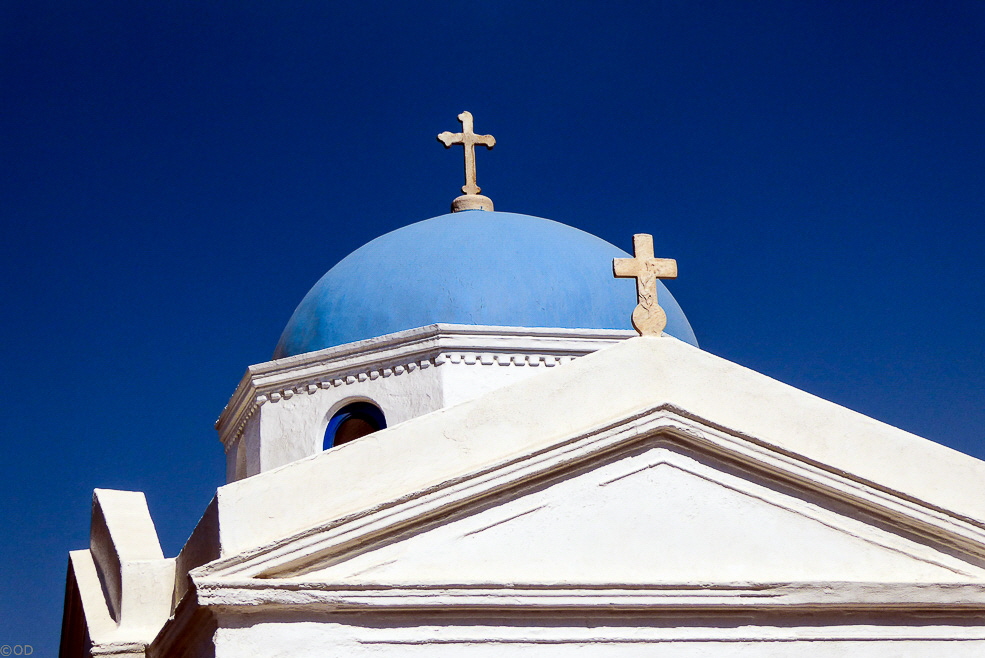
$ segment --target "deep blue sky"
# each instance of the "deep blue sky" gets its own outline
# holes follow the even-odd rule
[[[323,272],[357,246],[394,228],[445,212],[461,183],[461,151],[447,152],[435,139],[464,108],[474,112],[477,130],[498,137],[496,150],[479,153],[479,183],[498,208],[561,220],[629,249],[633,232],[655,233],[658,255],[678,259],[681,278],[669,284],[707,350],[894,425],[985,459],[985,222],[985,2],[550,2],[452,3],[290,2],[0,2],[0,290],[3,396],[0,532],[0,644],[33,644],[37,655],[55,655],[68,550],[87,546],[90,498],[94,486],[145,491],[167,555],[175,555],[223,477],[223,455],[212,425],[248,364],[267,361],[294,306]]]

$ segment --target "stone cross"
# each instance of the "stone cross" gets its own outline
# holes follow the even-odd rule
[[[657,302],[657,294],[656,279],[677,278],[677,260],[654,258],[653,238],[648,234],[637,234],[633,236],[635,258],[613,258],[613,273],[616,278],[636,278],[637,286],[638,304],[632,314],[632,324],[641,336],[659,336],[666,325],[666,314]]]
[[[475,145],[482,145],[492,150],[496,142],[495,138],[491,135],[478,135],[474,133],[473,124],[473,117],[470,112],[464,111],[458,115],[458,119],[463,125],[463,131],[459,133],[443,132],[436,137],[442,142],[446,148],[459,144],[464,145],[465,159],[465,184],[462,188],[464,195],[478,195],[481,190],[476,183]]]

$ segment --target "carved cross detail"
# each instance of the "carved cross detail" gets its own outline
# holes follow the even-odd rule
[[[476,183],[475,145],[482,145],[492,150],[496,142],[495,138],[491,135],[478,135],[474,133],[473,124],[473,117],[470,112],[464,111],[458,115],[458,119],[463,125],[463,131],[459,133],[442,132],[436,138],[443,143],[446,148],[459,144],[464,145],[465,159],[465,184],[462,188],[463,193],[467,195],[478,195],[481,190]]]
[[[653,238],[648,234],[637,234],[633,236],[635,258],[613,258],[613,273],[616,278],[636,278],[637,286],[638,304],[632,314],[632,322],[635,329],[642,335],[659,336],[666,325],[666,314],[658,304],[656,279],[677,278],[677,264],[675,259],[659,259],[654,257]]]

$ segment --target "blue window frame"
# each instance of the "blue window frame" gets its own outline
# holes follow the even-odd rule
[[[382,410],[370,402],[360,401],[347,405],[334,414],[330,420],[326,429],[323,442],[323,449],[327,449],[356,439],[378,430],[387,428],[386,421]]]

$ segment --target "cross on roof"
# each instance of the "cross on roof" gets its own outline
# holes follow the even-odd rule
[[[637,286],[638,304],[632,314],[632,322],[635,329],[642,335],[660,336],[666,325],[666,314],[658,304],[656,279],[677,278],[677,264],[675,259],[659,259],[654,257],[653,240],[650,234],[637,234],[633,236],[635,258],[613,258],[613,273],[616,278],[636,278]]]
[[[491,135],[479,135],[474,132],[473,125],[473,117],[470,112],[464,111],[458,115],[458,120],[464,125],[461,133],[453,133],[446,131],[439,134],[437,138],[447,148],[459,144],[464,145],[465,165],[465,184],[461,189],[466,196],[478,196],[481,189],[476,183],[475,146],[479,145],[486,146],[488,150],[493,148],[496,142],[495,138]],[[489,210],[491,210],[491,201],[489,201]]]

